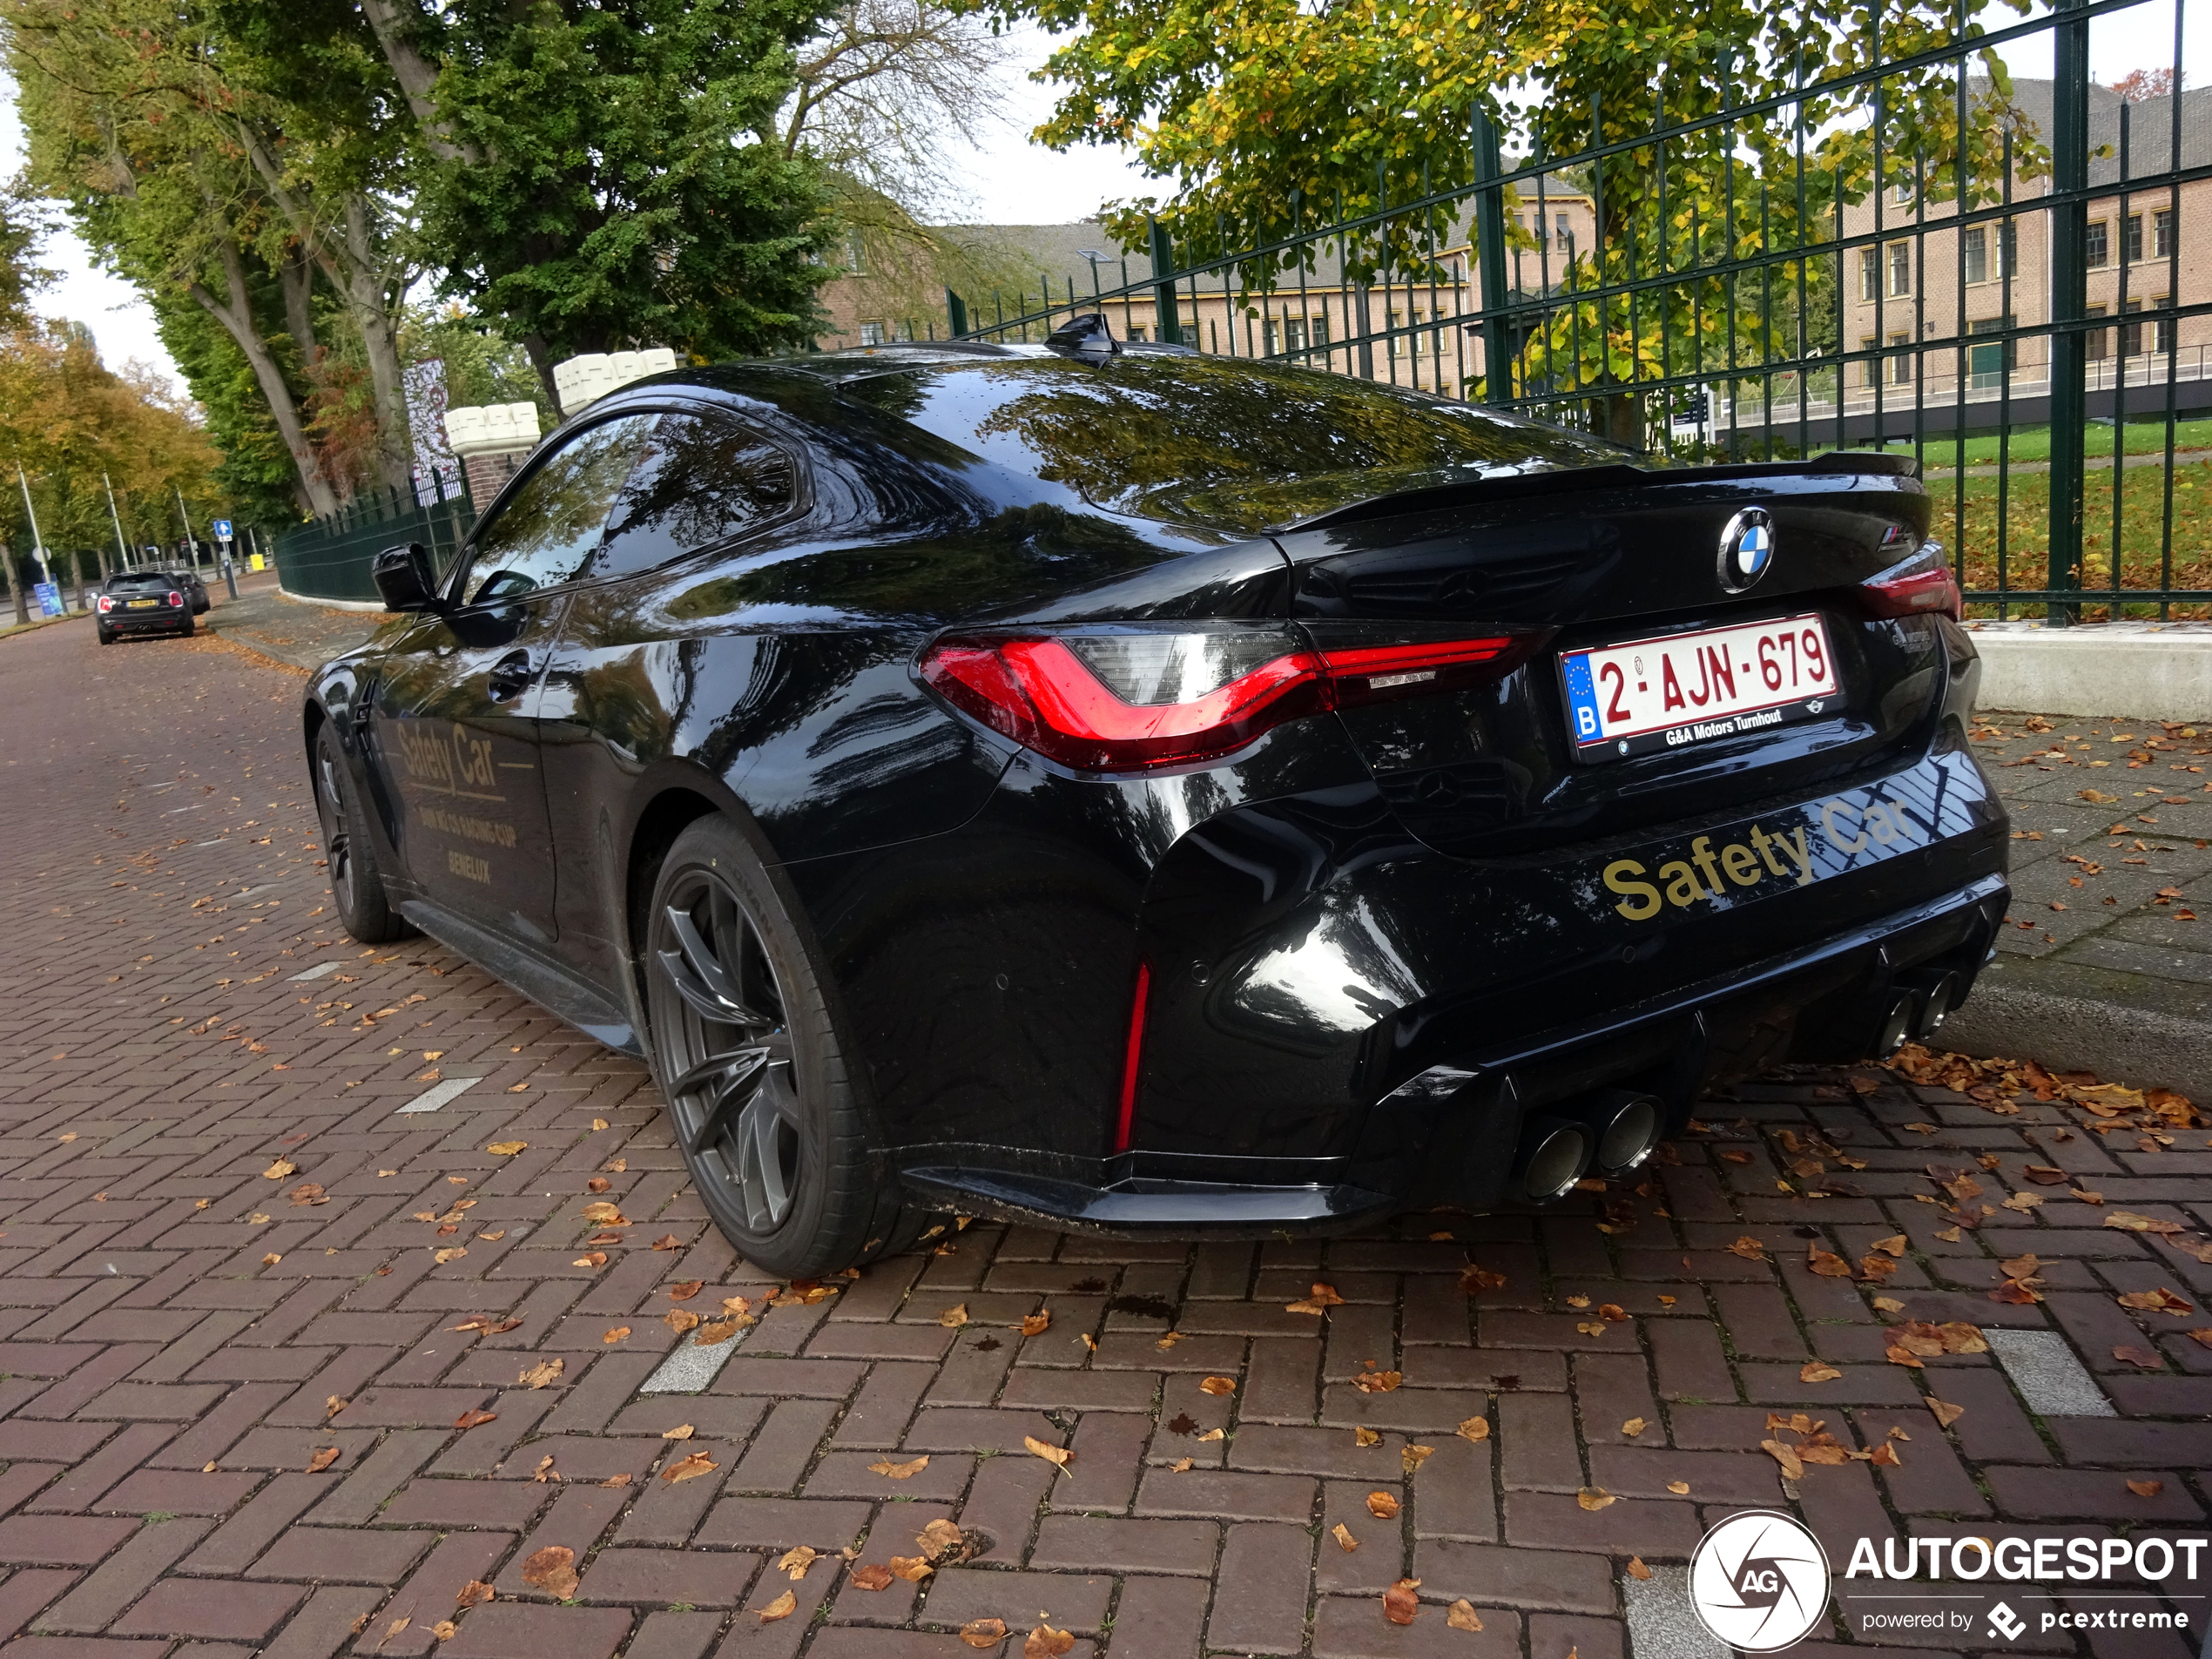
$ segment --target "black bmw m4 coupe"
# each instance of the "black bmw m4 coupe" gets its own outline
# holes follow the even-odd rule
[[[2006,819],[1965,738],[1979,668],[1911,462],[1844,452],[1801,462],[1674,467],[1518,417],[1343,377],[1116,341],[1092,318],[1041,346],[914,345],[682,372],[620,388],[546,439],[444,569],[417,546],[379,556],[390,623],[311,680],[303,720],[338,906],[362,941],[426,931],[606,1043],[649,1061],[705,1203],[747,1258],[786,1275],[826,1272],[900,1247],[948,1209],[1087,1230],[1250,1237],[1345,1228],[1408,1206],[1537,1204],[1635,1165],[1684,1121],[1699,1089],[1788,1061],[1861,1059],[1932,1031],[1971,987],[2006,912]]]

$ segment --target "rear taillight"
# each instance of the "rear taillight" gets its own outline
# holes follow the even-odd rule
[[[172,607],[181,607],[185,602],[183,593],[172,590],[168,595],[168,604]]]
[[[1897,617],[1934,613],[1946,615],[1955,621],[1963,618],[1962,593],[1939,543],[1926,543],[1912,556],[1868,579],[1861,587],[1869,610],[1877,617]]]
[[[98,600],[98,610],[102,613],[111,612],[114,607],[114,600],[110,596],[101,595]]]
[[[1509,663],[1518,639],[1512,636],[1325,650],[1308,649],[1286,631],[1242,627],[1204,631],[1133,629],[1044,635],[950,637],[931,646],[918,665],[924,679],[956,706],[1016,742],[1073,769],[1105,772],[1138,770],[1204,760],[1231,752],[1285,722],[1345,705],[1449,689]]]

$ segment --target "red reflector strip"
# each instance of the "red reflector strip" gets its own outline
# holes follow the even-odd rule
[[[1332,678],[1376,678],[1491,660],[1503,654],[1515,642],[1509,636],[1455,641],[1391,645],[1325,651],[1322,658]]]
[[[1141,960],[1137,966],[1125,1049],[1124,1062],[1113,1150],[1117,1153],[1130,1150],[1132,1138],[1134,1113],[1137,1093],[1149,994],[1150,966]]]

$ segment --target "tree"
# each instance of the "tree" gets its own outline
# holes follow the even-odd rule
[[[300,505],[317,514],[335,510],[341,497],[320,470],[300,407],[303,351],[274,319],[307,314],[291,262],[265,257],[272,207],[226,113],[247,96],[216,72],[217,40],[205,16],[141,0],[120,0],[93,13],[57,0],[3,0],[0,14],[28,140],[28,177],[46,193],[64,202],[97,256],[145,291],[194,303],[228,334],[251,371],[293,467]]]
[[[2179,84],[2186,84],[2186,76],[2178,77],[2175,69],[2169,66],[2159,68],[2139,68],[2113,83],[2112,91],[2125,101],[2139,103],[2170,96]]]
[[[524,345],[550,395],[552,364],[573,354],[664,343],[699,361],[811,340],[831,231],[820,215],[829,199],[813,167],[778,142],[777,117],[792,86],[792,51],[816,30],[819,0],[629,0],[569,10],[543,0],[461,0],[433,9],[413,0],[362,0],[361,12],[415,121],[421,233],[451,292]]]
[[[1974,200],[1993,195],[2006,130],[2015,125],[2015,160],[2032,174],[2039,152],[2013,122],[2003,66],[1991,57],[1963,118],[1946,66],[1917,68],[1854,86],[1822,90],[1821,82],[1981,34],[1985,0],[1906,0],[1880,8],[1878,30],[1856,0],[1711,0],[1702,5],[1591,7],[1582,0],[1518,0],[1478,8],[1460,0],[1252,0],[1224,11],[1208,0],[975,0],[1003,18],[1028,17],[1069,37],[1042,72],[1065,88],[1041,141],[1128,145],[1170,192],[1117,205],[1109,221],[1133,247],[1156,212],[1184,246],[1209,252],[1275,243],[1324,220],[1366,213],[1474,183],[1474,119],[1485,116],[1522,156],[1572,158],[1590,148],[1629,145],[1587,165],[1599,218],[1597,245],[1553,267],[1568,291],[1617,290],[1561,305],[1532,344],[1531,374],[1595,389],[1594,421],[1611,435],[1642,442],[1643,414],[1634,384],[1656,374],[1699,374],[1723,337],[1762,360],[1782,353],[1752,294],[1734,279],[1689,274],[1711,264],[1818,242],[1841,206],[1902,177],[1923,176],[1931,200],[1948,197],[1961,161]],[[1411,215],[1350,239],[1341,250],[1351,281],[1425,271],[1425,228]],[[1721,122],[1639,145],[1652,131],[1767,97],[1795,100],[1770,118]],[[1244,272],[1246,283],[1263,287],[1316,251],[1310,245]],[[1630,306],[1617,285],[1670,272],[1684,277]]]
[[[103,364],[88,332],[78,324],[54,323],[0,334],[0,466],[10,488],[0,493],[0,533],[17,556],[8,561],[12,573],[32,541],[13,473],[22,467],[57,577],[88,552],[104,573],[116,548],[107,490],[112,485],[120,516],[146,539],[170,539],[174,496],[181,493],[199,523],[233,505],[216,477],[220,458],[188,407],[175,400],[148,371],[128,368],[119,375]]]

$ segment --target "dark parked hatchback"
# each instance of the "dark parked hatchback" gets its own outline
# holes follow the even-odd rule
[[[99,644],[109,644],[118,638],[149,634],[192,635],[195,631],[195,610],[189,590],[178,577],[159,571],[121,572],[111,577],[100,590],[96,604],[96,627]]]
[[[1930,1031],[1972,985],[2005,911],[2006,822],[1964,738],[1979,669],[1911,462],[1844,453],[1804,463],[1666,469],[1581,435],[1384,386],[1107,341],[1096,322],[1050,347],[891,348],[688,373],[623,388],[546,441],[448,570],[405,548],[378,561],[393,622],[311,680],[304,720],[341,914],[364,941],[422,927],[599,1038],[650,1060],[705,1202],[744,1254],[783,1273],[822,1272],[904,1244],[930,1211],[956,1209],[1083,1228],[1255,1236],[1341,1227],[1407,1205],[1536,1204],[1642,1161],[1705,1086],[1791,1059],[1855,1059]]]

